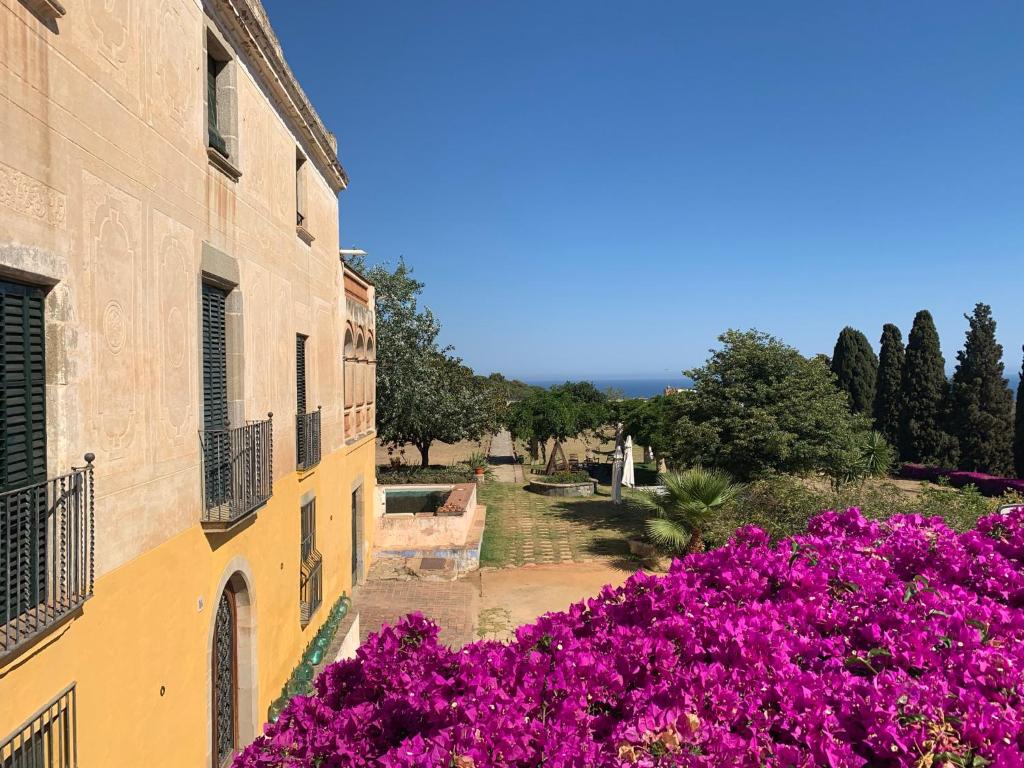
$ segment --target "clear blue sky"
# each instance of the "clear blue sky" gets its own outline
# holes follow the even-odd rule
[[[1020,370],[1024,320],[1024,2],[622,2],[547,0],[504,2],[301,2],[264,0],[289,61],[328,127],[336,132],[351,186],[341,197],[341,242],[367,249],[375,261],[405,257],[426,284],[425,300],[444,321],[443,336],[475,370],[538,378],[656,375],[700,364],[722,329],[756,327],[779,336],[808,354],[831,351],[836,335],[847,323],[863,330],[876,345],[883,322],[896,322],[906,335],[917,308],[933,311],[950,370],[967,325],[961,316],[979,300],[992,304],[1010,375]]]

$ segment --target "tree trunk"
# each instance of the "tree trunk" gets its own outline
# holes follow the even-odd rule
[[[659,457],[657,461],[657,470],[659,474],[667,472],[668,470],[666,462],[664,458]]]
[[[694,528],[683,555],[687,555],[703,551],[702,533],[700,528]]]
[[[429,465],[429,457],[430,443],[426,443],[417,446],[420,452],[421,456],[421,467],[426,469]]]
[[[535,438],[531,438],[530,443],[530,451],[531,463],[536,463],[539,461],[540,451],[541,448],[539,439]]]

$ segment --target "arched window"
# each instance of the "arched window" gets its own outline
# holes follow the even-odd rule
[[[344,399],[346,407],[351,407],[354,403],[354,383],[355,349],[353,338],[353,334],[351,328],[347,328],[345,333],[343,357],[344,389]]]
[[[367,340],[367,347],[366,351],[367,355],[366,376],[364,384],[364,398],[366,403],[373,403],[375,398],[375,368],[376,362],[374,340],[372,335],[368,335]]]
[[[216,609],[212,651],[212,702],[213,768],[220,768],[230,763],[239,745],[238,730],[238,658],[237,608],[235,593],[229,582],[220,596]]]
[[[356,339],[356,351],[355,351],[357,362],[355,367],[356,371],[355,391],[356,395],[356,404],[361,405],[365,404],[365,392],[363,383],[365,379],[366,357],[363,335],[359,332]]]

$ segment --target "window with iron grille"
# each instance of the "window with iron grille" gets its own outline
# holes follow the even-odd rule
[[[301,506],[300,561],[299,585],[300,589],[300,620],[303,625],[307,624],[322,602],[322,558],[316,547],[316,500],[313,499]]]
[[[76,768],[78,764],[77,757],[77,729],[75,685],[71,684],[46,705],[28,718],[21,726],[0,742],[0,768]]]

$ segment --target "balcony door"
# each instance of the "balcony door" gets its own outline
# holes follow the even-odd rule
[[[45,295],[40,288],[0,281],[0,457],[0,609],[0,625],[38,604],[46,597],[46,456],[44,310]],[[38,488],[22,493],[10,492],[41,483]]]
[[[235,594],[229,583],[219,598],[215,619],[212,653],[212,700],[213,768],[221,768],[230,764],[238,746],[238,656],[237,607]]]
[[[202,287],[202,353],[204,428],[204,477],[207,508],[214,507],[229,501],[231,492],[231,448],[228,427],[227,359],[226,344],[226,292],[215,286],[204,283]]]

